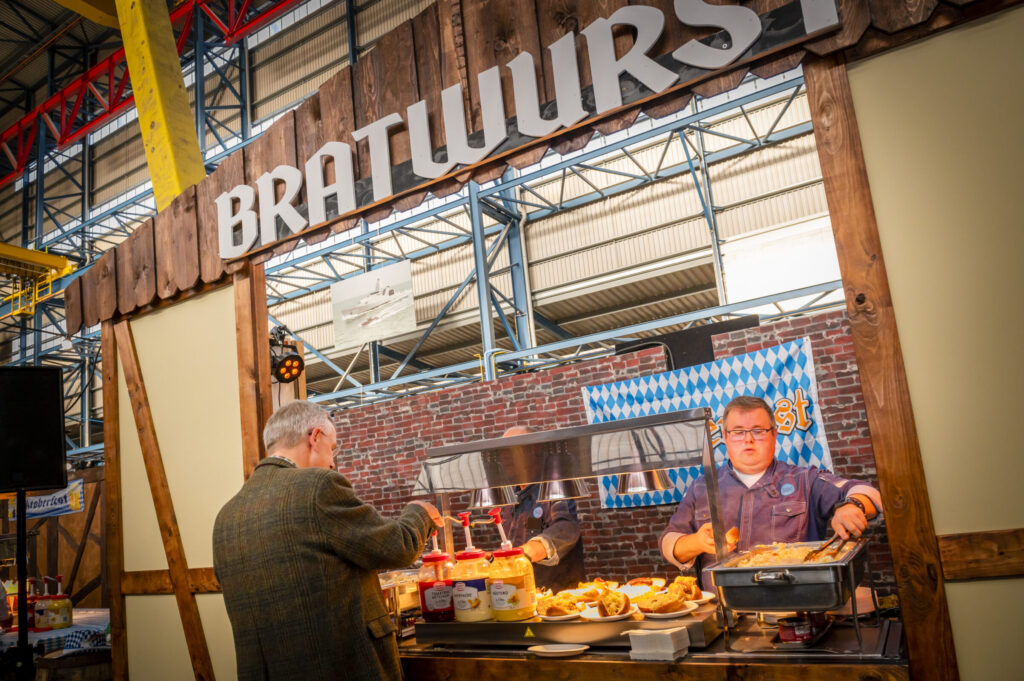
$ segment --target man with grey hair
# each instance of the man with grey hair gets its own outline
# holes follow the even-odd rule
[[[282,407],[269,418],[262,436],[268,453],[236,495],[222,508],[214,524],[214,569],[221,585],[234,636],[239,681],[304,681],[401,679],[394,625],[385,607],[376,570],[406,567],[415,561],[432,531],[443,523],[437,509],[427,502],[411,502],[397,519],[387,520],[358,499],[349,480],[332,470],[337,431],[326,411],[307,401],[294,401]]]

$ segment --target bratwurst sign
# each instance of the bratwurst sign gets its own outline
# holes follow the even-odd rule
[[[393,112],[351,132],[352,140],[367,142],[371,177],[356,180],[351,144],[329,140],[306,160],[302,169],[282,164],[256,178],[255,186],[241,184],[215,198],[218,223],[219,254],[224,259],[236,258],[251,250],[404,191],[426,185],[452,171],[516,149],[616,109],[678,87],[694,84],[721,70],[762,57],[839,27],[835,0],[798,0],[760,15],[743,6],[713,6],[701,0],[674,0],[672,17],[651,6],[625,6],[581,29],[593,84],[582,87],[575,34],[568,33],[547,47],[552,65],[555,99],[541,104],[534,55],[523,51],[502,67],[494,67],[477,74],[482,130],[468,132],[461,83],[441,91],[441,111],[428,111],[426,99],[414,103],[403,112]],[[668,21],[677,21],[689,26],[719,29],[703,40],[690,40],[656,59],[648,54],[661,36]],[[407,128],[412,159],[395,167],[390,164],[390,134]],[[441,117],[447,145],[432,149],[428,117]],[[622,57],[615,54],[615,31],[624,28],[635,35],[634,43]],[[506,120],[501,78],[511,78],[514,116]],[[335,178],[329,182],[325,174],[325,163],[332,161]],[[308,204],[295,205],[304,186]]]

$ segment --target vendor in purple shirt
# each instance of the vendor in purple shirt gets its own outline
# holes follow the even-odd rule
[[[842,538],[860,535],[867,527],[867,523],[882,510],[881,497],[876,489],[865,483],[844,479],[817,467],[798,467],[775,459],[777,433],[771,408],[762,398],[741,395],[726,405],[723,417],[723,433],[730,464],[717,470],[724,528],[739,527],[739,542],[726,544],[727,552],[775,542],[819,541],[827,536],[829,525]],[[705,560],[714,560],[715,548],[705,481],[703,475],[690,486],[658,542],[664,558],[681,570],[696,565],[699,574]]]
[[[516,502],[511,518],[505,521],[505,529],[509,540],[516,546],[521,546],[526,556],[533,562],[536,584],[556,591],[577,587],[579,582],[585,581],[584,556],[575,501],[568,500],[545,502],[539,501],[540,484],[518,485]],[[533,432],[529,427],[516,426],[503,433],[504,438]]]

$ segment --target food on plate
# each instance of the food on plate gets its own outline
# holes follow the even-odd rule
[[[666,582],[664,578],[654,577],[637,577],[639,578],[630,579],[627,583],[628,586],[649,586],[655,589],[660,589],[664,588]]]
[[[578,592],[580,591],[579,597],[588,604],[592,604],[597,602],[600,596],[604,591],[614,589],[618,586],[618,582],[608,581],[598,578],[589,582],[579,582]]]
[[[728,544],[736,544],[739,542],[740,534],[738,527],[733,526],[726,534],[726,540]]]
[[[578,613],[584,606],[580,601],[578,597],[572,594],[565,593],[561,593],[555,596],[549,596],[538,601],[537,608],[537,614],[544,616],[564,616]]]
[[[855,544],[847,543],[839,553],[834,555],[830,549],[811,557],[809,561],[805,560],[809,550],[807,543],[797,544],[773,543],[775,544],[758,546],[727,564],[727,567],[752,567],[825,563],[835,562],[839,560],[854,548]]]
[[[553,593],[551,589],[546,587],[536,587],[536,596],[537,600],[553,597]]]
[[[650,591],[632,599],[631,602],[636,605],[641,612],[652,612],[649,605],[651,600],[658,594],[654,591]]]
[[[630,600],[628,596],[620,592],[610,590],[606,590],[601,593],[597,603],[598,612],[601,617],[606,617],[620,615],[626,613],[630,610]]]
[[[684,600],[699,600],[703,595],[695,577],[684,576],[680,575],[668,586],[667,591],[675,597]]]
[[[681,591],[677,589],[675,592],[671,590],[654,594],[650,598],[645,600],[643,604],[638,606],[642,612],[662,614],[678,612],[687,608],[687,599],[681,595]]]

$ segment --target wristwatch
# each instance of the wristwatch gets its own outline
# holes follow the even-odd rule
[[[848,505],[853,505],[860,509],[866,519],[868,515],[865,505],[860,500],[853,497],[847,497],[834,504],[833,513],[843,506]]]

